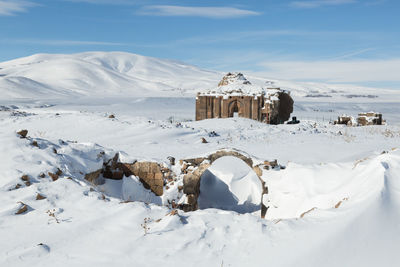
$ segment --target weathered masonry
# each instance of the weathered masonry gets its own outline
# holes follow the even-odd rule
[[[260,180],[260,184],[262,188],[262,192],[260,197],[261,203],[260,202],[261,217],[265,218],[269,206],[264,205],[268,192],[268,188],[262,177],[265,170],[277,167],[278,165],[277,161],[262,161],[253,159],[252,157],[242,152],[235,150],[220,150],[205,157],[186,159],[180,160],[182,167],[181,171],[185,174],[183,180],[183,191],[186,195],[187,202],[179,207],[185,211],[194,211],[198,209],[198,200],[200,193],[200,181],[203,174],[211,165],[213,162],[222,157],[231,156],[238,158],[245,162],[256,174]]]
[[[174,157],[170,159],[170,165],[161,162],[139,161],[134,161],[130,163],[121,162],[119,152],[112,158],[103,157],[103,164],[101,168],[92,172],[85,174],[84,178],[93,185],[100,185],[105,183],[106,179],[121,180],[125,177],[136,176],[145,188],[154,193],[154,195],[165,199],[167,203],[170,203],[172,208],[178,208],[187,211],[194,211],[199,208],[198,201],[200,194],[200,183],[204,172],[218,159],[226,156],[235,157],[243,161],[252,169],[259,179],[261,188],[260,197],[260,207],[261,217],[265,218],[269,206],[268,197],[268,188],[266,181],[267,171],[273,170],[277,171],[285,167],[279,165],[277,160],[271,161],[263,160],[247,154],[245,152],[233,149],[221,149],[210,154],[194,158],[183,159],[179,160],[179,165],[175,161]],[[177,199],[169,199],[169,195],[165,194],[173,184],[182,182],[180,189],[182,202]],[[176,163],[178,168],[172,168]]]
[[[196,120],[216,118],[243,117],[271,124],[277,124],[282,123],[290,118],[290,115],[293,111],[293,101],[289,93],[278,88],[271,88],[265,89],[261,87],[252,85],[241,73],[228,73],[221,81],[216,89],[205,92],[198,93],[196,99]]]

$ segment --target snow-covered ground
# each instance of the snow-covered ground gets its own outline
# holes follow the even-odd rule
[[[400,240],[399,202],[400,198],[398,179],[400,159],[398,147],[400,143],[400,128],[398,120],[385,126],[355,127],[333,126],[327,121],[302,120],[298,125],[267,125],[246,119],[236,118],[194,122],[188,120],[193,118],[193,102],[184,98],[176,99],[147,99],[133,99],[117,102],[112,105],[30,104],[23,103],[0,113],[0,164],[1,190],[0,199],[1,265],[9,266],[90,265],[106,265],[110,264],[148,266],[159,264],[170,266],[192,265],[197,266],[221,265],[226,266],[263,266],[267,261],[275,266],[364,265],[375,266],[379,263],[394,267]],[[83,180],[80,174],[95,170],[100,166],[97,156],[101,150],[111,154],[120,150],[128,159],[144,159],[166,162],[169,155],[179,159],[204,154],[226,147],[238,148],[258,157],[268,159],[277,159],[287,169],[271,173],[267,180],[270,192],[271,207],[265,220],[259,219],[259,210],[244,214],[214,209],[207,209],[171,216],[167,207],[137,202],[123,203],[135,190],[139,183],[124,177],[123,185],[111,185],[90,190],[91,186]],[[257,187],[248,188],[255,175],[248,166],[226,157],[225,162],[216,161],[211,167],[215,179],[225,182],[229,179],[246,181],[235,195],[238,199],[254,196],[251,191],[257,191]],[[56,172],[58,167],[64,172],[63,177],[54,182],[49,178],[37,178],[41,172]],[[17,138],[15,131],[28,128],[31,140]],[[30,206],[29,212],[23,215],[14,215],[20,206],[20,201]],[[33,185],[25,187],[20,179],[24,174],[30,175]],[[45,200],[35,201],[36,193],[46,196]],[[30,145],[34,139],[38,142],[39,148]],[[9,191],[18,183],[22,184],[21,188]],[[208,140],[207,145],[201,142],[202,136]],[[146,235],[142,224],[149,228]],[[112,112],[116,119],[107,118]],[[300,218],[303,212],[312,211]],[[213,130],[218,136],[209,135]]]
[[[192,93],[180,98],[173,94],[159,97],[160,88],[150,87],[152,97],[145,97],[136,91],[130,95],[115,93],[98,95],[89,87],[85,97],[72,87],[74,93],[54,95],[55,87],[59,78],[39,80],[49,84],[49,97],[42,87],[15,86],[15,91],[2,85],[14,80],[9,76],[31,75],[9,67],[36,61],[51,62],[50,56],[38,56],[1,64],[0,87],[4,94],[0,101],[0,266],[270,266],[398,266],[400,241],[400,94],[392,90],[390,98],[339,98],[294,96],[295,106],[294,114],[302,123],[294,125],[269,125],[241,118],[194,121],[195,101]],[[174,211],[164,205],[166,198],[180,196],[177,189],[182,183],[182,174],[159,198],[144,188],[136,177],[124,177],[121,181],[108,180],[103,185],[95,186],[84,180],[84,174],[101,168],[104,157],[111,157],[118,151],[124,161],[149,160],[169,164],[168,156],[176,157],[178,165],[172,170],[179,171],[179,160],[208,154],[223,148],[234,148],[260,159],[276,160],[286,168],[265,171],[263,177],[269,189],[268,200],[269,208],[266,219],[261,219],[258,205],[261,188],[254,171],[238,158],[226,157],[216,160],[203,176],[201,183],[200,210],[192,212]],[[382,112],[387,126],[348,127],[329,123],[343,113],[352,115],[371,110]],[[83,60],[135,76],[129,63],[121,65],[127,57],[118,57],[118,64],[109,58],[107,65],[98,59],[98,53],[86,53],[79,56]],[[160,62],[140,67],[142,78],[146,79],[144,69],[154,69]],[[21,140],[15,132],[27,128],[29,138]],[[62,172],[54,182],[47,172],[57,173],[58,169]],[[27,211],[19,215],[14,214],[25,204]],[[203,82],[212,82],[201,69]],[[46,74],[42,68],[32,80]],[[58,56],[59,61],[77,60]],[[38,193],[46,199],[36,201]],[[28,175],[29,183],[20,178]],[[187,76],[196,77],[191,70]],[[180,82],[174,76],[171,81]],[[170,76],[178,70],[171,70]]]

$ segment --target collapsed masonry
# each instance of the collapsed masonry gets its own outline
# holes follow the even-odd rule
[[[290,93],[279,88],[264,88],[260,86],[253,85],[246,79],[242,73],[227,73],[219,83],[217,88],[203,92],[198,93],[196,99],[196,120],[216,118],[242,117],[251,119],[270,124],[280,124],[289,119],[290,115],[293,111],[293,100],[290,95]]]
[[[352,116],[345,115],[341,115],[341,117],[340,115],[336,121],[334,121],[335,126],[337,124],[338,124],[350,126],[356,125],[356,122]]]
[[[359,126],[374,125],[383,125],[387,122],[386,121],[382,119],[382,113],[368,112],[366,113],[362,113],[358,114],[357,122]]]
[[[172,166],[156,162],[140,162],[124,163],[120,162],[118,153],[111,159],[104,162],[102,168],[98,170],[85,175],[85,179],[95,185],[103,184],[104,178],[108,179],[121,180],[124,176],[128,177],[132,175],[138,177],[145,188],[150,190],[157,196],[163,196],[165,190],[168,190],[168,184],[176,182],[178,177],[183,177],[183,191],[185,202],[173,205],[173,208],[179,208],[185,211],[194,211],[198,209],[198,199],[200,195],[200,181],[203,174],[211,165],[213,162],[222,157],[231,156],[241,159],[255,172],[259,179],[262,190],[260,201],[261,217],[264,218],[268,209],[268,205],[265,205],[268,192],[268,188],[263,178],[264,172],[273,169],[279,169],[281,168],[276,161],[263,161],[250,156],[243,152],[236,150],[219,150],[207,156],[187,159],[183,159],[179,161],[180,168],[174,168],[175,171],[170,170]],[[175,165],[175,159],[170,160],[171,165]]]
[[[354,117],[346,115],[342,115],[338,117],[338,119],[333,123],[336,124],[343,124],[349,126],[357,126],[378,125],[383,125],[387,122],[386,121],[382,119],[382,115],[381,113],[371,112],[368,112],[364,113],[359,113],[357,119],[354,119]]]
[[[103,167],[100,169],[85,175],[85,179],[90,182],[96,185],[103,182],[102,178],[117,180],[121,180],[124,176],[128,177],[132,175],[138,177],[145,188],[151,190],[155,195],[159,196],[163,195],[164,187],[164,180],[169,180],[172,176],[172,171],[169,169],[162,166],[156,162],[143,162],[123,163],[119,161],[119,154],[117,153],[112,159],[107,161],[103,163]]]

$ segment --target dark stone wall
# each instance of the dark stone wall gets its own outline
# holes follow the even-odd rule
[[[263,96],[253,97],[255,96],[229,96],[226,100],[221,96],[216,97],[214,96],[197,96],[196,103],[196,120],[199,120],[215,118],[226,118],[233,117],[234,112],[237,112],[239,117],[243,117],[247,118],[261,121],[261,109],[265,100]]]
[[[278,112],[277,112],[275,116],[272,117],[270,123],[273,124],[280,124],[290,119],[290,116],[293,111],[293,106],[294,102],[290,95],[285,93],[280,93],[279,98]]]
[[[266,105],[264,96],[230,96],[225,99],[221,96],[206,96],[198,95],[196,99],[196,120],[199,120],[215,118],[226,118],[233,117],[234,112],[238,112],[238,116],[272,124],[278,124],[282,123],[290,118],[290,115],[293,111],[293,106],[294,102],[289,94],[282,92],[279,96],[279,101]]]

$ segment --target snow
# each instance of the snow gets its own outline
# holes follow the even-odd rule
[[[214,208],[236,211],[242,213],[259,210],[260,200],[261,202],[262,187],[261,182],[257,176],[246,163],[237,158],[228,156],[216,160],[213,164],[201,177],[199,203],[199,209]]]
[[[160,97],[160,92],[187,82],[188,88],[200,76],[199,83],[215,86],[222,76],[180,63],[121,53],[104,53],[96,52],[77,55],[39,55],[0,64],[0,88],[2,94],[0,107],[0,266],[156,266],[397,266],[400,243],[400,127],[398,92],[383,92],[378,99],[351,99],[338,97],[309,99],[300,95],[302,83],[294,83],[294,114],[301,122],[295,125],[269,125],[242,118],[217,119],[194,121],[195,91],[187,89],[185,97],[179,97],[173,89]],[[136,176],[125,177],[119,181],[104,179],[104,184],[96,186],[84,180],[84,174],[101,168],[105,158],[110,159],[119,151],[122,161],[146,160],[155,161],[171,167],[175,173],[180,173],[179,159],[208,155],[220,149],[239,149],[258,161],[276,159],[285,168],[264,170],[262,178],[270,190],[264,202],[270,206],[265,219],[260,219],[261,186],[255,172],[238,158],[222,157],[215,161],[202,177],[200,191],[200,209],[193,212],[173,211],[167,204],[170,199],[181,199],[183,195],[178,189],[184,176],[180,174],[160,198],[144,187]],[[377,110],[388,123],[382,126],[350,127],[330,124],[340,114],[356,115],[369,110]],[[41,173],[56,172],[58,168],[63,172],[55,182],[48,176],[40,178]],[[27,212],[15,216],[21,202],[29,206]],[[21,139],[15,132],[27,128],[29,139]],[[26,173],[32,183],[29,187],[19,178]],[[133,81],[142,84],[133,90],[124,87]],[[168,156],[176,157],[177,166],[170,166]],[[179,69],[187,69],[187,76],[179,77]],[[255,77],[248,78],[255,83],[262,81]],[[38,193],[47,198],[35,200]],[[174,67],[169,73],[162,71]],[[203,137],[209,143],[201,143]]]
[[[16,99],[20,100],[66,99],[75,100],[82,97],[96,98],[117,97],[193,97],[199,92],[206,91],[213,87],[217,92],[224,89],[215,87],[226,73],[206,70],[184,63],[171,60],[154,58],[123,52],[87,52],[76,54],[39,54],[0,63],[0,100]],[[243,90],[250,94],[260,91],[260,88],[279,88],[291,92],[292,97],[313,102],[334,101],[338,99],[342,102],[365,102],[400,101],[397,91],[380,88],[372,88],[342,84],[331,84],[285,81],[253,76],[245,73],[246,77],[251,81],[251,85],[246,86]],[[243,86],[231,84],[233,91],[238,90]]]
[[[192,90],[206,86],[210,86],[212,81],[218,77],[215,73],[174,61],[164,60],[132,54],[119,52],[90,52],[81,54],[65,55],[39,54],[6,62],[0,63],[0,89],[3,99],[18,98],[60,98],[83,96],[114,96],[119,95],[150,96],[154,95],[165,96],[170,95],[171,92],[178,96],[182,94],[182,90]]]

